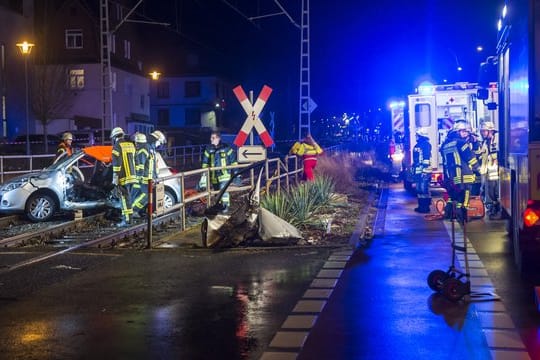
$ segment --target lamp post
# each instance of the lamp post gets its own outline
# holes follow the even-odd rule
[[[27,155],[30,155],[30,138],[29,133],[30,129],[29,110],[29,97],[28,74],[28,58],[34,45],[25,41],[24,42],[16,44],[24,58],[25,70],[25,90],[26,106],[25,110],[26,118],[26,151]]]
[[[154,70],[148,74],[153,82],[157,82],[159,79],[161,75],[161,73],[155,70]],[[151,106],[152,98],[150,95],[150,103],[149,105],[150,117],[152,117],[152,110]],[[154,128],[157,128],[158,120],[159,119],[156,119],[154,124]],[[151,84],[150,86],[152,87],[153,85]],[[157,89],[156,87],[156,91],[157,93]]]

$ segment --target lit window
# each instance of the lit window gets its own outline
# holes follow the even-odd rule
[[[65,45],[67,49],[82,49],[83,47],[83,33],[81,29],[66,29],[65,32]]]
[[[69,85],[70,89],[83,89],[85,85],[84,78],[84,70],[82,69],[77,69],[73,70],[70,70],[69,75]]]

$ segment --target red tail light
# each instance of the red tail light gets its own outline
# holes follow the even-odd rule
[[[523,215],[523,219],[525,226],[529,227],[533,226],[537,223],[540,218],[537,211],[531,208],[527,208],[524,212]]]
[[[179,172],[179,170],[175,169],[176,168],[169,167],[169,171],[170,170],[172,174],[178,174]]]

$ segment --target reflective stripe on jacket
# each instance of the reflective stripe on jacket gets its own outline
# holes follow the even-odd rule
[[[202,159],[202,168],[221,167],[232,165],[237,165],[236,155],[232,148],[227,144],[221,142],[218,146],[210,145],[205,148]],[[229,169],[220,169],[210,172],[212,183],[216,183],[226,181],[231,178],[231,173]]]
[[[470,143],[466,139],[462,138],[457,134],[451,133],[441,147],[441,153],[443,160],[444,173],[446,178],[450,180],[455,184],[470,184],[474,183],[476,178],[475,173],[478,170],[479,166],[478,160],[472,151]]]
[[[154,179],[155,173],[154,175],[155,161],[153,153],[146,144],[142,144],[136,149],[135,164],[137,177],[140,183],[147,184],[149,179]]]
[[[136,153],[135,146],[130,140],[119,140],[114,143],[112,151],[112,159],[113,173],[118,175],[118,181],[120,185],[131,184],[137,183],[137,179],[135,165],[135,157]]]
[[[423,137],[419,137],[418,141],[413,149],[413,168],[415,174],[431,174],[431,165],[430,161],[432,148],[428,138]]]

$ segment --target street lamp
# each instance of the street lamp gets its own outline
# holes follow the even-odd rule
[[[29,112],[29,97],[28,74],[28,58],[34,45],[25,41],[24,42],[16,44],[24,58],[25,70],[25,89],[26,107],[25,111],[26,115],[26,151],[27,155],[30,155],[30,138],[29,133],[30,129]]]
[[[148,74],[151,76],[152,80],[159,80],[159,78],[161,74],[161,73],[154,70],[155,71],[153,71]]]

